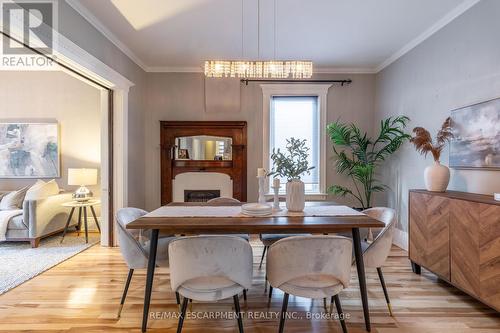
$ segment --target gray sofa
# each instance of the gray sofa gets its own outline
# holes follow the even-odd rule
[[[25,200],[22,206],[23,214],[11,218],[7,226],[6,241],[29,241],[34,249],[39,246],[40,239],[63,231],[66,223],[69,216],[70,208],[61,205],[73,199],[71,193],[65,193],[50,196],[44,199],[36,200]],[[73,218],[69,225],[78,227],[78,224]]]

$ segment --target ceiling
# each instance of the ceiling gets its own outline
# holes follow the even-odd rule
[[[66,1],[146,71],[176,71],[187,72],[200,71],[203,61],[207,59],[280,59],[313,60],[316,72],[377,72],[414,47],[474,5],[478,0],[261,0],[68,0]]]

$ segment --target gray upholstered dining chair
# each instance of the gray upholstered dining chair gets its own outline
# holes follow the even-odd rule
[[[397,219],[395,210],[387,207],[376,207],[362,211],[367,215],[385,223],[385,227],[380,229],[373,229],[373,236],[374,238],[372,242],[366,242],[364,241],[361,243],[363,251],[363,260],[366,268],[376,268],[378,275],[384,294],[390,315],[393,316],[392,309],[388,293],[382,271],[382,267],[389,255],[391,250],[394,231]]]
[[[242,203],[238,200],[230,197],[220,197],[212,199],[211,199],[207,201],[207,204],[210,205],[219,206],[223,206],[229,204],[237,204]],[[250,240],[250,236],[247,234],[230,234],[233,236],[239,237],[244,239],[248,242]]]
[[[172,289],[184,297],[181,308],[177,332],[181,333],[189,299],[190,300],[207,301],[216,301],[227,298],[233,297],[234,304],[238,322],[239,332],[243,333],[243,324],[240,311],[238,294],[244,290],[250,288],[252,281],[253,262],[252,249],[249,243],[238,237],[223,235],[207,235],[205,236],[181,237],[174,240],[169,244],[170,278]]]
[[[288,302],[289,294],[302,297],[318,299],[332,296],[336,304],[343,332],[347,332],[340,301],[338,295],[343,289],[348,287],[351,274],[352,252],[352,239],[340,236],[304,236],[288,237],[278,241],[269,247],[266,268],[268,278],[272,287],[281,289],[284,293],[279,328],[279,332],[283,333]]]
[[[142,269],[147,268],[149,253],[149,248],[150,230],[142,230],[126,229],[127,224],[147,214],[147,212],[141,209],[128,207],[119,209],[116,216],[120,250],[129,268],[128,276],[126,281],[117,316],[119,318],[121,315],[122,310],[133,275],[135,269]],[[168,266],[168,244],[176,237],[162,236],[158,241],[156,264],[159,266]],[[179,294],[176,293],[177,304],[180,304]]]

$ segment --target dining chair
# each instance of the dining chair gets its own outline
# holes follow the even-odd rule
[[[335,301],[343,333],[347,332],[340,300],[338,296],[341,290],[348,287],[351,273],[352,253],[352,240],[346,237],[323,235],[319,236],[299,236],[285,238],[276,242],[269,247],[266,268],[268,278],[272,287],[281,289],[284,293],[282,308],[280,316],[279,333],[283,333],[285,321],[289,295],[315,299],[319,299],[332,296]]]
[[[238,237],[223,235],[207,235],[203,236],[180,237],[169,243],[170,280],[172,289],[184,297],[181,308],[177,332],[181,333],[189,299],[190,300],[205,301],[216,301],[232,297],[234,304],[239,331],[243,333],[243,325],[239,302],[238,294],[244,290],[250,288],[252,282],[253,264],[252,249],[249,243]]]
[[[374,242],[369,242],[363,241],[361,244],[363,251],[363,260],[366,268],[376,268],[378,275],[384,294],[390,315],[393,316],[392,308],[389,297],[382,270],[382,267],[386,261],[389,255],[391,250],[394,231],[397,219],[395,210],[387,207],[375,207],[362,211],[367,215],[385,223],[385,227],[373,230]]]
[[[262,267],[263,261],[265,257],[266,252],[269,248],[271,245],[280,240],[288,237],[301,236],[309,236],[312,234],[260,234],[260,236],[259,237],[264,246],[263,252],[261,258],[259,265],[259,271]],[[269,287],[269,292],[268,296],[269,300],[271,300],[273,291],[273,288],[271,284]],[[266,274],[265,281],[265,287],[264,292],[268,291],[267,290],[267,286],[268,280]]]
[[[207,201],[208,206],[209,205],[218,206],[223,206],[226,204],[237,204],[242,202],[238,200],[230,197],[216,197],[218,198],[211,199]],[[249,242],[250,238],[249,234],[230,234],[233,236],[239,237],[244,239]]]
[[[127,224],[147,214],[147,212],[141,209],[129,207],[118,210],[116,215],[119,244],[120,250],[125,260],[129,270],[118,312],[117,317],[120,318],[125,301],[132,278],[135,269],[143,269],[147,268],[149,253],[149,248],[150,230],[142,230],[126,229]],[[176,237],[162,236],[158,241],[156,262],[157,266],[168,267],[169,263],[168,258],[168,244]],[[179,294],[176,293],[177,304],[180,304]]]

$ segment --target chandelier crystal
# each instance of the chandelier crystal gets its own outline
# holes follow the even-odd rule
[[[205,61],[204,68],[205,77],[219,78],[224,77],[251,79],[256,78],[287,79],[286,78],[300,79],[311,78],[313,71],[313,63],[310,61],[280,61],[276,60],[268,61],[237,61],[215,60]]]

